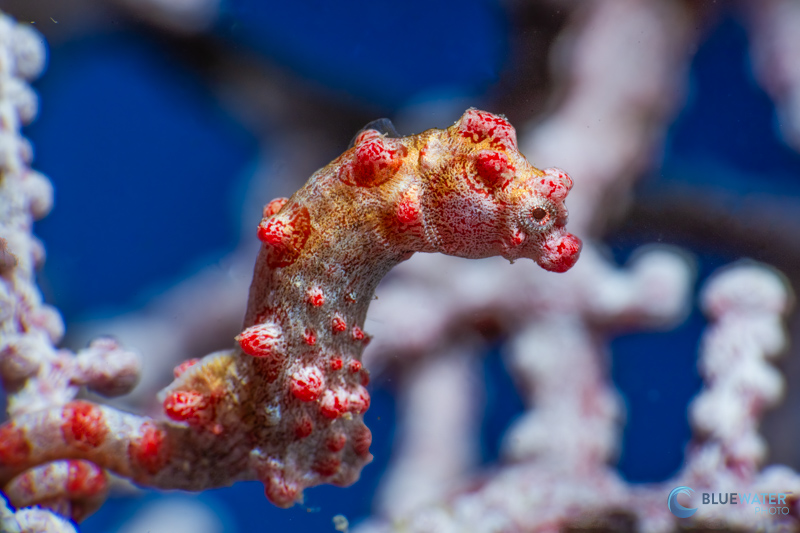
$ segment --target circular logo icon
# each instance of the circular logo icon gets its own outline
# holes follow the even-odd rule
[[[688,508],[683,506],[678,502],[677,498],[679,494],[683,494],[690,495],[691,492],[695,492],[689,487],[681,486],[672,490],[669,495],[667,504],[670,511],[676,516],[680,518],[687,518],[693,515],[697,510],[697,508]]]

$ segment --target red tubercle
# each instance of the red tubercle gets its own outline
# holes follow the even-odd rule
[[[171,420],[182,422],[184,421],[194,425],[203,424],[209,420],[212,416],[211,409],[213,403],[209,397],[197,391],[175,391],[166,397],[163,404],[165,413]]]
[[[403,199],[398,203],[396,213],[397,220],[402,225],[406,226],[414,224],[419,220],[420,216],[419,204],[407,199]]]
[[[344,447],[346,443],[347,439],[346,434],[337,432],[330,435],[326,438],[325,444],[328,450],[333,452],[337,452],[341,451]]]
[[[352,160],[342,165],[339,170],[339,177],[345,184],[363,187],[372,187],[377,186],[392,178],[402,164],[403,160],[408,154],[407,148],[398,139],[385,138],[374,130],[367,130],[357,137]]]
[[[314,426],[312,421],[307,415],[303,415],[298,419],[296,421],[294,427],[294,434],[297,439],[302,439],[308,437],[313,431]]]
[[[164,468],[168,462],[170,453],[166,433],[150,421],[145,421],[140,428],[140,434],[131,441],[128,448],[128,454],[132,464],[151,475],[154,475]]]
[[[338,313],[334,315],[331,321],[331,328],[334,334],[343,332],[347,329],[347,325],[345,319]]]
[[[290,237],[293,228],[287,221],[273,218],[269,218],[261,221],[258,227],[257,236],[263,242],[277,249],[284,247],[284,241]]]
[[[510,162],[508,157],[504,152],[493,150],[482,150],[476,155],[475,162],[476,170],[480,179],[485,185],[491,189],[501,189],[507,186],[513,180],[514,176],[515,168]]]
[[[235,339],[239,344],[243,352],[254,357],[273,357],[283,355],[284,347],[283,331],[279,325],[273,322],[260,323],[246,329],[238,335]]]
[[[316,367],[312,366],[308,366],[300,369],[291,376],[289,387],[290,391],[294,397],[304,402],[310,402],[318,399],[324,387],[324,377],[321,371]]]
[[[26,438],[23,430],[12,422],[8,422],[0,427],[0,465],[6,466],[10,466],[22,464],[29,458],[31,450],[31,446]]]
[[[274,472],[261,481],[265,484],[265,494],[269,501],[279,507],[286,508],[291,507],[296,501],[300,491],[296,483],[290,481],[285,478],[283,472]]]
[[[342,358],[338,357],[335,357],[330,360],[330,369],[333,371],[337,371],[342,369],[343,367],[343,362]]]
[[[266,260],[268,267],[277,268],[289,266],[298,258],[311,233],[310,213],[305,206],[294,205],[290,208],[288,213],[283,213],[262,219],[258,229],[258,237],[270,250]]]
[[[358,385],[354,389],[349,398],[349,406],[350,410],[356,413],[363,414],[369,409],[371,400],[369,393],[363,386]]]
[[[394,174],[402,163],[402,158],[407,155],[407,148],[398,140],[385,138],[378,136],[366,140],[356,146],[355,154],[356,158],[356,171],[358,175],[357,180],[369,187],[383,182]]]
[[[317,337],[315,332],[312,329],[308,328],[304,332],[304,341],[307,345],[311,346],[315,345],[317,341]]]
[[[554,202],[559,202],[565,199],[573,184],[572,180],[566,172],[557,168],[548,168],[544,170],[544,176],[539,179],[537,188],[549,199]]]
[[[333,420],[338,418],[346,413],[349,403],[348,394],[342,389],[332,390],[329,389],[324,392],[320,401],[320,412],[325,417]]]
[[[543,170],[546,175],[553,176],[565,186],[568,191],[572,189],[573,185],[573,181],[567,172],[559,168],[555,167],[550,167]]]
[[[359,326],[354,326],[351,332],[351,336],[354,341],[362,341],[366,339],[367,337],[365,333],[363,331]]]
[[[313,286],[308,289],[306,296],[306,302],[311,305],[315,307],[321,307],[325,302],[325,296],[323,290],[318,286]]]
[[[69,460],[66,488],[72,498],[82,498],[94,496],[102,493],[107,490],[107,478],[105,473],[102,469],[90,462],[81,460]]]
[[[197,358],[193,358],[185,361],[180,364],[174,368],[173,373],[175,378],[179,378],[182,375],[191,367],[198,363],[201,360]]]
[[[544,253],[537,261],[541,267],[548,271],[557,272],[564,272],[570,269],[578,260],[582,246],[581,240],[577,237],[568,233],[559,237],[555,240],[546,242],[543,247]]]
[[[355,139],[353,145],[356,146],[360,145],[368,141],[376,139],[380,139],[382,136],[380,132],[374,129],[367,129],[358,134]]]
[[[360,381],[361,385],[365,387],[369,385],[370,379],[370,375],[369,371],[363,368],[362,368],[360,376]]]
[[[341,459],[337,456],[333,454],[323,452],[323,453],[319,455],[313,464],[312,469],[323,477],[328,477],[337,473],[341,466]]]
[[[386,211],[382,219],[382,227],[384,234],[384,238],[395,246],[408,247],[414,240],[425,239],[424,219],[423,212],[419,197],[419,191],[416,185],[411,185],[404,191],[400,195],[396,202],[394,209]]]
[[[353,359],[349,361],[348,365],[348,369],[350,373],[355,373],[359,372],[362,368],[362,363],[357,360]]]
[[[476,144],[488,139],[493,148],[517,149],[516,132],[512,125],[503,117],[472,108],[466,111],[458,123],[458,130],[463,137]]]
[[[370,430],[362,423],[355,427],[351,433],[351,443],[356,454],[363,457],[369,455],[369,448],[372,442],[372,435]]]
[[[66,404],[62,412],[62,420],[61,431],[66,442],[84,450],[99,447],[105,440],[109,431],[101,408],[89,402],[78,400]]]
[[[269,217],[278,213],[288,201],[288,198],[282,197],[274,199],[264,206],[262,213],[262,217],[265,218]]]
[[[395,211],[395,218],[397,223],[399,223],[401,230],[411,226],[421,225],[422,222],[421,207],[419,199],[419,193],[416,187],[411,186],[408,190],[404,192],[397,204]]]

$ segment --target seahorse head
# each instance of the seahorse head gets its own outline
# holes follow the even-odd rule
[[[567,211],[564,202],[574,182],[565,171],[554,168],[541,170],[531,165],[518,150],[515,130],[504,117],[470,108],[454,125],[446,130],[432,130],[427,136],[421,135],[424,142],[419,151],[418,173],[422,176],[423,190],[419,195],[426,228],[426,235],[435,251],[471,258],[500,255],[510,260],[531,258],[548,271],[563,272],[572,267],[578,259],[582,241],[566,231]]]

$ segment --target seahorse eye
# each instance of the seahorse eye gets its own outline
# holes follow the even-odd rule
[[[551,227],[555,220],[555,206],[550,202],[540,198],[531,206],[526,209],[522,215],[522,225],[530,232],[538,233],[546,230]]]

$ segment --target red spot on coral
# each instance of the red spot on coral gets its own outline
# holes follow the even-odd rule
[[[197,358],[193,358],[183,362],[174,368],[173,373],[175,378],[177,378],[184,374],[188,369],[198,363],[201,360]]]
[[[68,471],[66,488],[72,498],[83,498],[92,496],[103,493],[107,488],[107,481],[105,473],[102,469],[87,461],[79,460],[70,460],[68,463]]]
[[[336,419],[344,415],[347,411],[349,401],[347,393],[340,389],[333,391],[329,389],[325,391],[320,401],[320,411],[325,418]]]
[[[341,459],[335,455],[329,454],[323,454],[313,463],[312,469],[324,477],[331,476],[338,472],[341,466]]]
[[[338,452],[342,450],[346,444],[347,438],[344,433],[335,433],[329,436],[328,436],[325,442],[326,446],[330,451],[334,452]]]
[[[304,415],[299,419],[297,420],[294,429],[294,433],[297,439],[302,439],[308,437],[313,431],[313,423],[311,419]]]
[[[324,386],[324,378],[320,370],[313,366],[308,366],[303,368],[292,374],[290,384],[290,391],[296,398],[304,402],[308,402],[316,400],[320,395]]]
[[[496,148],[517,149],[517,143],[515,130],[507,120],[502,117],[483,111],[472,108],[467,111],[461,118],[458,124],[458,130],[463,137],[476,144],[488,139],[492,147]]]
[[[311,329],[307,328],[304,333],[304,342],[309,345],[312,346],[316,344],[317,338],[315,332]]]
[[[325,297],[322,289],[318,286],[314,286],[309,288],[306,295],[306,301],[311,305],[315,307],[319,307],[323,305],[325,301]]]
[[[349,362],[348,367],[349,372],[354,373],[356,373],[360,371],[362,367],[362,363],[359,361],[354,359]]]
[[[108,432],[102,410],[97,406],[91,403],[79,400],[68,403],[64,408],[61,428],[64,439],[69,443],[83,449],[88,449],[100,446],[104,441]]]
[[[153,422],[148,421],[143,423],[140,429],[140,435],[129,444],[128,453],[132,463],[152,475],[156,474],[166,465],[169,458],[169,452],[168,445],[164,431],[158,428]]]
[[[31,451],[31,445],[26,439],[23,431],[12,422],[8,422],[0,427],[0,465],[9,466],[17,465],[21,464],[27,460]]]
[[[195,391],[177,391],[170,394],[165,400],[163,405],[166,415],[173,420],[178,421],[186,421],[193,424],[199,424],[205,422],[211,413],[207,412],[211,406],[211,401],[207,396]]]
[[[479,177],[484,184],[490,188],[502,188],[509,184],[513,179],[515,170],[505,153],[493,150],[481,150],[476,156],[475,163],[477,172]]]
[[[262,219],[258,229],[258,237],[270,250],[266,260],[269,267],[276,268],[289,266],[298,258],[311,233],[310,215],[308,209],[304,206],[293,205],[288,212]]]
[[[370,380],[370,375],[368,370],[364,369],[362,369],[361,373],[361,377],[360,381],[361,385],[366,387],[369,384]]]
[[[351,434],[351,440],[353,448],[357,455],[362,456],[368,455],[370,446],[372,441],[372,436],[370,430],[364,425],[362,424],[354,429]]]
[[[278,213],[288,201],[289,198],[281,197],[274,199],[270,202],[263,208],[262,217],[265,218],[269,217]]]
[[[344,319],[341,315],[337,314],[332,318],[331,326],[333,333],[339,333],[343,332],[348,328]]]
[[[30,444],[25,437],[23,430],[15,425],[13,421],[0,426],[0,465],[12,465],[19,464],[27,460],[30,454],[31,448]]]
[[[337,357],[330,360],[330,367],[332,371],[337,371],[343,368],[343,359]]]
[[[266,322],[268,323],[254,325],[246,329],[235,338],[237,340],[243,352],[254,357],[272,357],[278,355],[282,355],[283,349],[283,335],[282,328],[277,324],[273,322]]]

